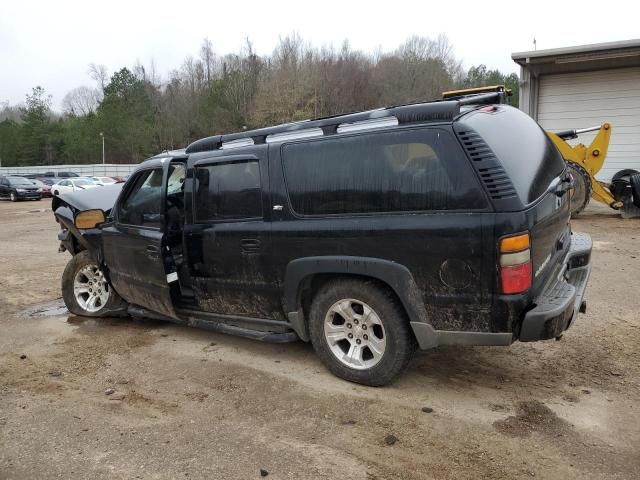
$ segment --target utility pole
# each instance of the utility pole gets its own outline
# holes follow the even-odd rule
[[[104,136],[103,132],[99,132],[101,133],[99,134],[102,140],[102,160],[103,166],[105,163],[105,149]]]

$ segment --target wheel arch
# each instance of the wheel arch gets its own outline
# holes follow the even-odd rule
[[[305,341],[309,341],[309,334],[307,320],[304,307],[304,291],[314,290],[314,285],[336,276],[354,276],[375,279],[390,289],[396,295],[408,317],[413,330],[419,340],[421,348],[429,348],[436,345],[437,340],[435,335],[431,336],[431,342],[425,340],[424,330],[433,330],[427,319],[427,314],[421,293],[410,271],[405,266],[392,261],[368,257],[344,256],[320,256],[302,258],[291,261],[287,266],[285,276],[283,300],[289,322],[300,338]],[[417,334],[417,329],[421,330],[421,335]]]

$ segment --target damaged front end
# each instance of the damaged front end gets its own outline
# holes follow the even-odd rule
[[[72,256],[84,250],[95,251],[100,249],[101,230],[97,228],[78,228],[75,221],[78,214],[88,210],[102,210],[107,218],[108,217],[122,189],[123,184],[116,184],[90,189],[78,192],[56,196],[52,199],[52,208],[56,221],[61,225],[61,232],[57,235],[60,242],[59,252],[68,251]]]

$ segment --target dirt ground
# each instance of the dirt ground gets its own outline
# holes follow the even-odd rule
[[[127,319],[91,320],[68,315],[61,305],[60,276],[70,255],[57,253],[57,228],[47,200],[14,204],[0,200],[0,479],[78,478],[207,479],[260,479],[260,468],[268,471],[268,478],[429,479],[531,478],[570,479],[640,479],[640,248],[640,220],[624,220],[607,208],[592,207],[572,223],[574,230],[590,232],[594,240],[593,271],[587,294],[589,309],[561,340],[507,347],[442,348],[418,354],[401,380],[389,387],[379,389],[354,385],[335,378],[322,367],[308,344],[273,345],[165,323]]]

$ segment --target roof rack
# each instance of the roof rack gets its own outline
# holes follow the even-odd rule
[[[195,141],[186,148],[185,154],[207,151],[222,150],[307,138],[392,127],[403,124],[449,122],[461,113],[461,106],[479,103],[503,103],[497,95],[506,93],[504,86],[476,88],[471,96],[469,90],[462,90],[445,93],[443,100],[415,103],[333,116],[278,125],[259,129],[209,137]],[[486,89],[499,87],[503,90],[487,93]]]

